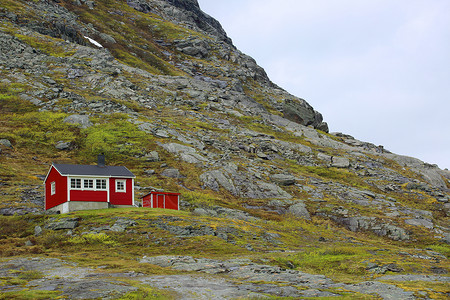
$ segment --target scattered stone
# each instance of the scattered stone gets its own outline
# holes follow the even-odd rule
[[[296,178],[295,177],[291,175],[281,174],[274,174],[270,176],[271,180],[278,184],[285,186],[287,186],[295,184],[296,180]]]
[[[69,142],[60,141],[55,144],[55,148],[59,150],[70,150],[71,144],[70,142]]]
[[[298,218],[302,219],[311,220],[310,215],[304,203],[303,202],[299,202],[289,207],[288,212],[290,214]]]
[[[63,218],[59,219],[50,219],[48,225],[47,223],[44,227],[47,229],[55,230],[72,229],[76,228],[78,225],[78,219],[76,218]]]
[[[163,176],[173,178],[184,178],[184,176],[182,176],[179,170],[175,168],[167,168],[169,169],[165,169],[162,173],[161,171],[161,176]]]
[[[70,124],[80,125],[79,126],[80,128],[85,129],[93,125],[91,121],[89,120],[89,116],[85,115],[81,115],[75,114],[73,115],[71,115],[65,118],[63,122]],[[64,149],[59,149],[62,150],[66,150]]]
[[[157,151],[151,151],[151,152],[145,155],[145,157],[146,161],[151,162],[156,162],[160,161],[159,155]]]
[[[35,236],[39,236],[41,235],[43,230],[42,230],[41,226],[35,226],[34,230],[34,234]]]
[[[13,147],[11,143],[8,139],[0,139],[0,145],[2,145],[8,148],[11,148],[12,150]]]
[[[337,157],[333,156],[331,162],[332,160],[331,165],[332,167],[343,168],[347,168],[350,166],[350,162],[348,158],[342,157]]]

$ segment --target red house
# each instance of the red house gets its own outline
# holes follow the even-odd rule
[[[148,194],[142,197],[143,199],[143,207],[157,208],[161,208],[179,210],[179,199],[180,193],[176,193],[160,192],[153,191]]]
[[[80,165],[58,164],[52,164],[48,173],[44,181],[45,191],[45,209],[65,213],[77,210],[100,209],[115,206],[123,207],[134,206],[134,181],[135,175],[125,167],[121,166],[106,166],[104,163],[104,157],[99,156],[99,165]]]

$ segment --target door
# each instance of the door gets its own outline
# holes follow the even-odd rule
[[[156,198],[157,202],[156,207],[159,208],[165,208],[164,197],[166,195],[162,194],[158,194]]]

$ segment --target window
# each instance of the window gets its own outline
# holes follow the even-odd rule
[[[71,188],[74,189],[81,189],[81,179],[76,179],[72,178],[71,181]]]
[[[126,192],[125,180],[116,180],[116,192]]]
[[[106,179],[96,179],[96,189],[99,190],[106,190]]]
[[[95,191],[102,190],[106,190],[107,188],[107,179],[81,178],[71,178],[70,181],[70,188],[72,189],[85,190],[97,190]]]
[[[51,182],[51,195],[54,195],[56,192],[56,183],[55,182]]]
[[[93,182],[95,181],[92,179],[84,179],[83,182],[83,188],[86,189],[93,189],[94,187]]]

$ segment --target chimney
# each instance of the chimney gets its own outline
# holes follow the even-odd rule
[[[105,156],[102,152],[102,154],[99,154],[98,157],[98,161],[97,166],[100,167],[105,167]]]

